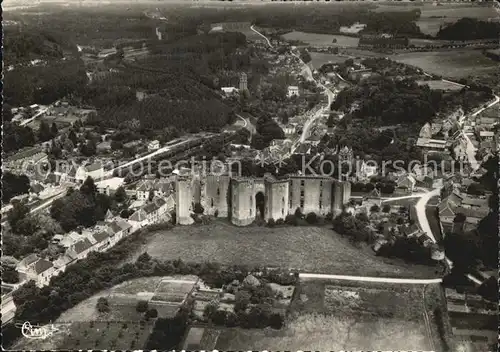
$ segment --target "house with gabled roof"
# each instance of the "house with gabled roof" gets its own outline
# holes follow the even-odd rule
[[[396,188],[399,192],[406,193],[411,193],[413,192],[417,182],[413,175],[407,174],[406,175],[400,176],[396,182],[397,186]]]
[[[161,197],[166,197],[171,194],[172,194],[174,190],[174,186],[171,180],[166,179],[144,180],[138,184],[136,188],[136,192],[137,200],[148,200],[150,192],[153,192],[154,196]]]
[[[46,285],[50,282],[50,278],[53,276],[55,269],[51,262],[40,258],[35,254],[31,254],[20,262],[16,268],[19,273],[21,281],[28,280],[34,280],[38,287],[42,287]]]
[[[134,212],[128,219],[129,222],[132,226],[132,231],[134,231],[146,225],[147,225],[148,221],[147,213],[144,211],[142,207],[141,208]]]
[[[111,239],[109,234],[105,231],[104,231],[96,233],[92,234],[92,236],[95,241],[95,250],[102,252],[106,250],[110,247],[111,243]]]
[[[75,260],[66,254],[63,254],[63,255],[56,259],[53,263],[55,269],[54,273],[54,277],[61,273],[65,271],[68,265],[69,265]]]
[[[77,260],[85,258],[92,249],[93,245],[92,244],[88,238],[85,238],[81,240],[72,245],[66,252],[69,256]]]

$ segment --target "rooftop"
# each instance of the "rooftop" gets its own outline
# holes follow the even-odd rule
[[[44,259],[39,259],[35,264],[34,269],[37,274],[40,274],[53,267],[53,264],[50,262]]]

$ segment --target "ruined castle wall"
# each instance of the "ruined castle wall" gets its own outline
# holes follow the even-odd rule
[[[203,182],[202,197],[202,205],[205,210],[205,214],[210,215],[214,215],[217,210],[218,217],[227,217],[228,215],[227,195],[230,179],[228,175],[217,176],[215,175],[207,175]]]
[[[334,182],[333,179],[325,179],[321,181],[320,186],[321,198],[320,196],[321,202],[319,212],[319,214],[324,215],[328,214],[328,213],[332,212],[332,204],[333,186]]]
[[[256,208],[255,199],[255,191],[254,180],[250,179],[242,179],[240,180],[233,180],[232,185],[232,215],[231,219],[232,223],[238,226],[246,226],[252,223],[255,219]]]
[[[336,181],[334,187],[334,192],[333,207],[332,212],[336,215],[340,213],[342,209],[343,205],[348,203],[351,196],[351,185],[349,181]]]
[[[300,204],[301,194],[301,180],[297,178],[291,178],[289,184],[289,212],[290,214],[294,214],[297,208],[301,208],[301,202]]]
[[[271,218],[275,220],[282,219],[284,220],[286,216],[289,212],[289,180],[284,180],[282,181],[274,181],[265,183],[265,192],[266,202],[265,219],[267,222]]]
[[[192,187],[192,179],[188,177],[184,177],[178,176],[176,182],[176,191],[175,195],[176,199],[176,220],[177,224],[184,225],[190,225],[195,221],[191,218],[192,198],[193,200]]]
[[[319,214],[320,210],[319,205],[320,207],[320,192],[321,194],[320,184],[321,180],[319,179],[306,178],[304,181],[304,204],[303,211],[304,215],[309,214],[307,213],[313,212]]]

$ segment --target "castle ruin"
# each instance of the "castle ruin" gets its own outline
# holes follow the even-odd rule
[[[343,205],[349,201],[351,193],[351,184],[347,181],[339,181],[330,177],[293,175],[280,179],[267,175],[261,178],[249,177],[232,177],[228,175],[186,176],[178,175],[176,181],[176,220],[178,224],[188,225],[193,223],[192,215],[195,203],[199,203],[203,206],[205,214],[220,217],[229,217],[233,224],[239,226],[248,226],[258,218],[266,221],[271,220],[285,219],[287,215],[292,214],[299,208],[304,215],[311,212],[324,216],[330,213],[336,215],[341,212]]]

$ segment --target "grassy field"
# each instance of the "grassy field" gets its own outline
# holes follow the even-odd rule
[[[356,248],[344,238],[327,227],[286,227],[272,228],[252,226],[240,228],[223,221],[218,221],[208,225],[179,227],[150,234],[144,239],[145,243],[132,254],[128,261],[135,260],[140,254],[146,251],[153,257],[164,260],[181,258],[186,261],[199,262],[211,261],[229,265],[241,264],[255,266],[267,266],[297,269],[307,272],[316,272],[351,275],[429,278],[435,275],[434,268],[409,264],[394,260],[375,256],[370,248]]]
[[[341,63],[345,62],[348,58],[348,57],[336,55],[337,54],[324,53],[314,52],[310,52],[311,59],[311,63],[315,69],[319,69],[322,65],[329,63],[338,64],[336,63]]]
[[[265,349],[269,346],[278,346],[284,350],[431,350],[431,344],[427,338],[423,315],[423,305],[422,286],[366,284],[329,281],[307,280],[299,283],[292,305],[292,312],[285,328],[281,330],[266,329],[262,330],[226,329],[222,331],[216,345],[219,350]],[[436,350],[440,350],[436,345]]]
[[[316,33],[309,33],[298,31],[293,31],[282,36],[286,40],[298,40],[309,44],[314,46],[351,47],[358,47],[359,38],[341,35],[322,34]],[[336,43],[332,43],[334,39],[336,39]]]
[[[484,55],[479,50],[455,50],[453,51],[412,52],[411,53],[397,54],[390,57],[393,60],[418,67],[430,73],[458,79],[466,77],[470,75],[487,74],[496,74],[498,68],[498,64]]]
[[[449,91],[460,90],[464,87],[463,86],[458,84],[453,84],[453,83],[440,80],[431,80],[427,81],[417,81],[417,84],[422,85],[428,85],[430,89],[435,90],[440,90]]]

